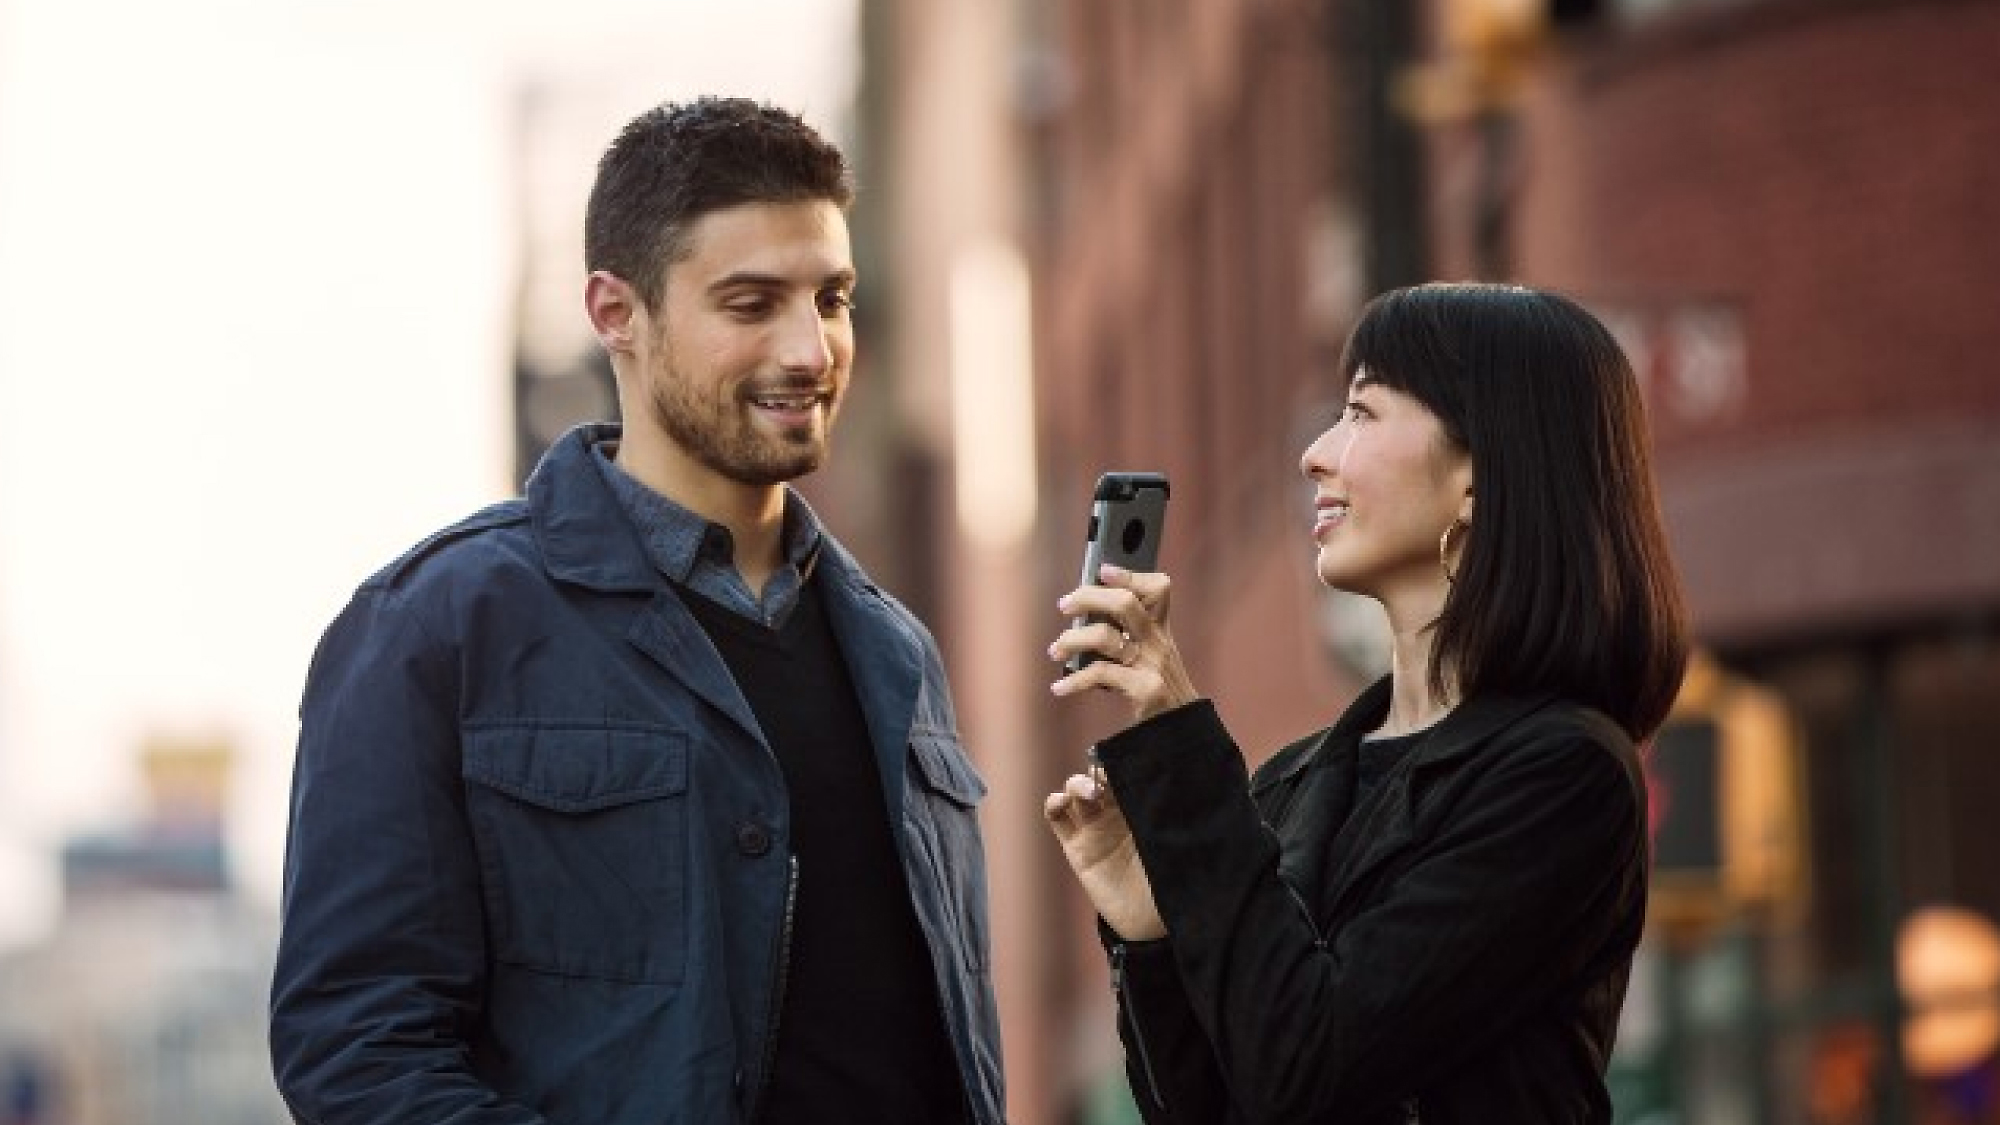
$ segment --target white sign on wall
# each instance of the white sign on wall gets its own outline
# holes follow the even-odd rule
[[[1724,298],[1701,297],[1588,302],[1629,358],[1650,410],[1682,424],[1705,426],[1735,421],[1742,415],[1748,396],[1746,344],[1740,307],[1736,301]]]

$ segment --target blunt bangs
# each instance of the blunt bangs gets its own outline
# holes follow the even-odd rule
[[[1474,514],[1456,581],[1435,624],[1430,683],[1441,694],[1449,681],[1464,693],[1553,691],[1599,708],[1642,741],[1662,721],[1677,690],[1685,659],[1686,626],[1652,481],[1649,437],[1632,369],[1608,331],[1580,305],[1560,295],[1510,285],[1437,283],[1384,293],[1368,304],[1342,355],[1341,374],[1397,390],[1424,404],[1472,461]]]

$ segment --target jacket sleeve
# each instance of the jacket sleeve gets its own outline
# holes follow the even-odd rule
[[[275,1077],[295,1119],[308,1125],[373,1125],[393,1121],[428,1121],[458,1125],[540,1125],[540,1116],[499,1096],[470,1070],[473,1030],[482,1018],[486,955],[479,870],[463,808],[457,730],[457,663],[450,650],[428,637],[409,606],[378,587],[365,587],[328,630],[315,654],[303,701],[285,862],[282,925],[272,993],[270,1040]]]
[[[1168,941],[1124,942],[1100,922],[1100,936],[1108,948],[1118,1009],[1118,1033],[1125,1052],[1125,1071],[1135,1102],[1146,1125],[1213,1125],[1228,1120],[1226,1088],[1204,1030],[1196,1019],[1174,961],[1173,949]]]
[[[1412,839],[1394,884],[1322,935],[1278,875],[1279,845],[1251,802],[1242,756],[1205,701],[1169,712],[1100,745],[1098,751],[1132,829],[1167,929],[1180,979],[1238,1111],[1249,1120],[1278,1122],[1364,1114],[1400,1099],[1507,1033],[1521,1017],[1577,984],[1586,967],[1628,919],[1622,910],[1644,865],[1644,811],[1635,776],[1621,759],[1583,733],[1530,739],[1456,768],[1480,770],[1428,835]]]

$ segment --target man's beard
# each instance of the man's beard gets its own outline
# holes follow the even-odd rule
[[[749,414],[757,408],[730,391],[720,389],[705,395],[694,388],[690,380],[680,375],[669,352],[664,377],[653,380],[649,404],[655,423],[690,456],[719,474],[738,483],[760,487],[788,482],[816,470],[824,460],[835,404],[824,404],[826,434],[791,433],[777,436],[756,429]],[[761,388],[768,391],[779,391],[790,385],[786,384]]]

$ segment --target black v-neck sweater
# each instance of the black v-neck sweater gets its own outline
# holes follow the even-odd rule
[[[881,776],[863,711],[814,579],[806,583],[796,606],[775,629],[684,590],[683,599],[715,645],[749,704],[784,774],[790,802],[790,848],[798,863],[798,881],[773,1072],[768,1078],[757,1125],[933,1125],[964,1121],[964,1100],[930,961],[891,832]]]

